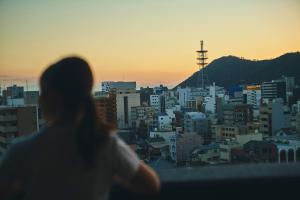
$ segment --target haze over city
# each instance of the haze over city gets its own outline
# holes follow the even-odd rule
[[[0,75],[10,77],[33,80],[37,78],[45,67],[63,56],[75,54],[86,58],[92,65],[97,82],[106,80],[137,81],[139,86],[154,85],[162,83],[168,86],[175,86],[197,70],[195,51],[199,49],[199,40],[205,40],[205,49],[208,49],[209,62],[221,56],[233,55],[251,59],[268,59],[276,57],[287,52],[298,51],[300,46],[300,28],[299,24],[300,14],[300,2],[296,0],[281,0],[220,1],[216,4],[208,0],[164,1],[160,0],[146,1],[135,0],[127,1],[43,1],[33,0],[23,1],[1,0],[0,5],[0,24],[1,28],[0,37]]]

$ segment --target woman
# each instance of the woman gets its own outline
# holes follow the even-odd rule
[[[7,152],[0,166],[0,199],[13,198],[20,194],[25,199],[36,200],[65,199],[80,200],[107,199],[110,187],[113,181],[117,181],[133,191],[141,193],[154,193],[160,190],[160,181],[155,172],[137,158],[136,154],[114,133],[113,128],[101,121],[98,117],[91,92],[93,85],[93,78],[91,69],[86,61],[77,57],[68,57],[48,67],[43,73],[40,79],[41,96],[40,103],[47,125],[36,134],[32,134],[28,137],[18,139]]]

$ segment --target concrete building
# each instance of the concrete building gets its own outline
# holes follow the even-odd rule
[[[243,149],[238,148],[236,149],[232,149],[231,153],[231,157],[232,163],[263,163],[267,162],[272,163],[278,162],[278,158],[276,145],[270,142],[266,141],[250,141],[243,145]]]
[[[155,113],[155,109],[151,106],[135,106],[137,107],[133,107],[132,106],[131,111],[132,127],[134,128],[138,128],[139,127],[141,122],[145,124],[149,128],[152,124],[154,119]]]
[[[228,124],[228,125],[232,124],[241,125],[245,125],[253,120],[253,110],[251,106],[246,104],[226,104],[222,106],[223,112],[223,116],[224,124]]]
[[[159,158],[166,159],[168,158],[170,154],[169,147],[168,143],[166,142],[164,138],[157,136],[156,137],[148,138],[147,143],[148,143],[150,159],[153,158]]]
[[[187,105],[186,106],[187,101],[192,100],[196,100],[200,97],[204,97],[209,96],[209,91],[207,89],[199,88],[188,88],[190,87],[184,88],[178,87],[177,90],[178,96],[178,100],[181,107],[186,107]]]
[[[160,95],[150,95],[150,106],[154,107],[157,114],[160,113],[161,107],[160,99]]]
[[[154,89],[149,87],[143,88],[142,86],[139,91],[140,95],[141,103],[142,106],[150,106],[150,95],[153,95],[154,93]]]
[[[12,85],[14,86],[10,86],[5,89],[7,90],[3,90],[3,96],[9,97],[13,99],[25,98],[24,97],[24,87],[22,86]]]
[[[100,93],[96,96],[95,97],[95,102],[96,108],[100,118],[101,119],[110,124],[116,127],[117,127],[117,111],[116,98],[116,94],[112,92],[108,92],[110,93]]]
[[[162,114],[158,116],[158,130],[163,131],[163,130],[167,131],[171,131],[172,129],[173,122],[174,124],[175,122],[175,113],[174,116],[171,116],[167,114]]]
[[[168,91],[168,89],[165,85],[164,87],[162,84],[153,88],[154,90],[154,94],[160,95],[163,94],[163,93]]]
[[[40,126],[38,108],[37,106],[29,106],[13,107],[3,106],[5,107],[0,107],[0,156],[5,151],[10,144],[11,142],[14,138],[30,134],[34,132],[39,130],[39,124]]]
[[[289,113],[285,112],[284,105],[284,101],[280,98],[278,99],[274,99],[270,102],[264,103],[260,106],[260,132],[261,132],[265,135],[266,135],[270,136],[275,134],[275,132],[282,128],[289,128],[290,126],[290,120]]]
[[[130,89],[119,89],[117,90],[116,91],[116,95],[117,115],[117,120],[118,128],[122,129],[131,128],[132,124],[131,115],[131,108],[133,107],[140,106],[140,94],[135,91],[136,90]]]
[[[219,145],[220,149],[219,148],[220,156],[220,161],[223,161],[229,163],[231,162],[231,150],[235,148],[240,148],[243,146],[240,144],[235,140],[224,140],[226,141],[222,141]]]
[[[202,136],[204,139],[208,139],[210,131],[209,130],[209,122],[204,113],[198,112],[186,112],[184,116],[184,132],[189,133],[195,133]]]
[[[157,131],[150,131],[150,133],[149,137],[152,138],[156,137],[160,137],[164,138],[165,141],[170,145],[171,145],[171,140],[174,136],[175,138],[176,132],[174,131],[161,131],[155,130]]]
[[[165,109],[173,109],[175,107],[179,107],[180,109],[180,106],[176,95],[176,91],[172,91],[170,90],[166,92],[164,92],[165,102]]]
[[[190,155],[191,150],[192,150],[199,145],[203,144],[203,140],[201,136],[197,134],[193,134],[191,133],[189,134],[185,133],[183,134],[177,134],[171,138],[170,143],[171,141],[170,155],[172,160],[174,160],[177,165],[186,165],[186,163],[190,163],[191,159],[191,153]]]
[[[219,161],[220,157],[220,151],[219,144],[215,143],[210,143],[212,144],[200,145],[194,148],[191,152],[191,164],[194,165],[213,164],[217,163]]]
[[[259,107],[261,103],[261,89],[260,85],[249,85],[251,86],[246,86],[246,89],[243,90],[244,99],[244,103],[252,106],[253,110],[253,113],[254,117],[258,117],[259,115]]]
[[[251,133],[239,135],[236,136],[236,141],[241,145],[243,145],[250,141],[263,141],[263,134],[258,132],[254,133]]]
[[[246,134],[246,130],[247,132],[246,126],[236,125],[219,124],[217,125],[212,125],[211,128],[211,133],[213,138],[218,141],[221,140],[231,139],[235,138],[239,135]]]
[[[38,105],[39,103],[39,91],[25,91],[24,94],[24,104],[27,105]]]
[[[274,99],[278,98],[282,98],[284,102],[285,105],[286,103],[286,83],[283,81],[272,81],[270,82],[263,82],[261,86],[261,90],[262,98],[263,99],[271,101]]]
[[[296,126],[296,130],[300,135],[300,112],[298,112],[296,116],[296,125],[295,128]]]
[[[289,129],[282,129],[278,131],[277,131],[270,141],[274,143],[275,144],[277,148],[278,162],[281,163],[287,163],[300,162],[300,139],[299,134]]]

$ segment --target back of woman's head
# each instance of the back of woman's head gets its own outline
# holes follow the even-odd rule
[[[42,112],[46,119],[54,124],[63,123],[67,122],[77,128],[76,135],[79,153],[88,162],[92,162],[96,146],[105,141],[107,137],[110,128],[98,118],[93,98],[91,94],[93,85],[93,76],[89,64],[84,60],[78,57],[67,57],[49,66],[43,73],[40,79],[41,94],[40,101]]]

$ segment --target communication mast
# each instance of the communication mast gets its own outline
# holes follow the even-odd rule
[[[204,69],[207,64],[207,52],[209,51],[205,50],[204,49],[203,47],[204,43],[202,39],[200,42],[200,50],[196,51],[197,53],[197,64],[199,67],[199,71],[201,71],[201,86],[204,90],[205,88],[204,73]]]

